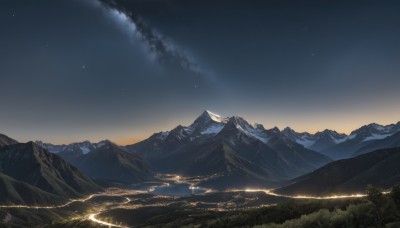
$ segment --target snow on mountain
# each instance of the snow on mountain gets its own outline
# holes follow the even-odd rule
[[[267,130],[260,124],[251,124],[243,118],[238,116],[225,117],[205,111],[189,126],[178,126],[170,131],[165,140],[159,141],[155,135],[135,144],[126,146],[127,150],[137,154],[145,159],[160,172],[175,173],[192,176],[210,176],[214,177],[203,184],[219,188],[225,188],[235,186],[255,186],[259,184],[272,186],[281,181],[290,179],[303,173],[309,172],[329,162],[330,158],[308,149],[290,140],[276,127]]]
[[[335,131],[327,129],[323,131],[312,134],[305,132],[299,133],[288,127],[287,127],[281,132],[290,139],[304,146],[304,147],[318,151],[320,151],[332,146],[338,144],[347,140],[347,135],[338,133]]]
[[[332,138],[332,141],[333,139],[335,143],[338,144],[343,142],[349,139],[349,136],[345,136],[347,137],[344,137],[340,139]]]
[[[345,144],[349,144],[351,148],[360,149],[355,144],[365,145],[366,143],[383,139],[400,131],[400,122],[384,126],[374,123],[365,126],[353,131],[350,135],[342,134],[332,130],[327,129],[313,134],[306,132],[297,132],[288,127],[280,131],[277,127],[266,130],[262,124],[251,124],[241,117],[237,116],[229,117],[225,117],[207,110],[206,110],[189,126],[179,126],[170,131],[155,133],[147,140],[145,144],[151,144],[153,148],[158,148],[165,143],[174,147],[190,142],[199,138],[208,137],[213,137],[219,134],[229,122],[232,122],[240,132],[252,138],[260,141],[268,145],[271,138],[275,136],[289,139],[309,149],[330,155],[339,150],[346,151],[342,148],[350,147],[344,145],[337,148],[334,146]],[[103,141],[96,143],[92,143],[88,141],[73,143],[66,145],[55,145],[39,141],[35,142],[53,153],[68,152],[73,152],[76,154],[87,154],[96,149],[107,144],[108,141]],[[128,146],[124,149],[135,151]]]
[[[207,110],[205,111],[213,121],[220,123],[225,123],[229,120],[227,119],[229,118],[223,117],[210,111]]]
[[[358,129],[354,130],[350,135],[340,134],[335,131],[326,129],[326,130],[312,134],[305,132],[299,133],[288,127],[281,132],[290,139],[302,145],[307,148],[326,154],[332,157],[336,157],[332,154],[334,154],[338,151],[349,151],[344,154],[351,153],[358,149],[362,146],[365,146],[365,144],[376,140],[380,140],[392,135],[400,131],[400,123],[387,125],[386,126],[373,123],[363,126]]]
[[[365,138],[362,142],[373,140],[378,140],[383,139],[392,135],[393,134],[382,134],[384,135],[377,134],[373,134],[370,136]]]
[[[90,149],[88,147],[84,146],[80,146],[80,148],[84,155],[85,154],[86,154],[90,152]]]
[[[346,140],[356,140],[362,143],[364,142],[376,140],[380,140],[390,136],[400,131],[400,122],[399,122],[395,124],[384,125],[380,125],[375,123],[368,124],[363,126],[358,129],[354,130],[347,138]]]
[[[394,124],[385,125],[381,125],[374,123],[369,124],[361,127],[355,130],[348,136],[346,140],[320,152],[334,159],[341,159],[350,157],[362,148],[368,148],[368,145],[380,140],[384,140],[386,138],[395,134],[400,131],[400,122]]]
[[[296,139],[295,142],[300,144],[307,148],[310,148],[316,141],[316,140],[300,139]]]
[[[400,131],[400,122],[399,122],[395,124],[384,125],[380,125],[375,123],[370,123],[372,124],[365,125],[356,130],[353,131],[350,135],[358,134],[359,135],[364,135],[364,136],[368,134],[367,138],[368,137],[373,134],[376,135],[392,135]]]
[[[221,125],[213,125],[211,126],[205,130],[200,133],[203,134],[214,134],[214,135],[219,133],[223,128],[225,126]]]
[[[224,127],[228,120],[228,118],[219,115],[206,110],[189,126],[185,127],[181,127],[181,129],[177,129],[180,127],[178,127],[171,131],[172,133],[174,130],[174,134],[177,134],[179,132],[181,138],[188,138],[190,141],[203,136],[205,135],[210,136],[218,134],[222,129]]]
[[[347,137],[348,140],[355,139],[353,138],[357,137],[357,136],[356,132],[355,134],[352,134]]]
[[[267,144],[269,140],[269,138],[267,134],[267,132],[261,124],[257,124],[255,128],[244,119],[240,117],[234,116],[233,118],[232,116],[230,121],[231,121],[235,124],[236,128],[245,134],[251,137],[259,140]]]
[[[96,149],[104,146],[111,141],[105,140],[104,140],[97,143],[93,143],[89,141],[77,142],[76,142],[69,144],[56,145],[49,143],[45,143],[41,141],[36,141],[35,143],[41,146],[49,151],[53,153],[70,152],[74,152],[83,154],[87,154]]]

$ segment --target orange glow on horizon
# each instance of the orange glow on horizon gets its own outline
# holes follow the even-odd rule
[[[240,116],[247,120],[251,124],[258,123],[262,124],[267,130],[276,126],[281,130],[288,126],[297,132],[308,132],[313,134],[326,129],[334,130],[340,133],[344,133],[348,135],[354,130],[371,123],[375,123],[383,125],[394,124],[400,121],[400,108],[396,107],[390,108],[377,107],[373,108],[358,110],[348,110],[338,113],[329,113],[329,110],[321,110],[320,112],[306,113],[298,113],[288,112],[280,113],[268,112],[268,110],[257,110],[256,112],[234,113],[230,112],[220,113],[216,109],[216,113],[222,116],[231,116],[235,115]],[[35,133],[34,137],[28,134],[21,137],[14,134],[7,134],[8,136],[21,142],[25,142],[38,139],[46,143],[59,144],[68,144],[88,140],[92,142],[98,142],[105,139],[108,139],[117,144],[122,146],[129,145],[145,140],[155,133],[163,131],[170,131],[179,125],[188,126],[199,116],[199,111],[189,114],[183,114],[180,116],[170,116],[157,122],[152,122],[143,127],[128,124],[122,128],[110,129],[98,131],[93,134],[93,130],[88,130],[73,134],[64,135],[57,132],[51,135]]]
[[[317,119],[313,122],[306,121],[298,123],[296,123],[293,121],[288,121],[288,124],[281,124],[271,125],[270,121],[268,121],[270,124],[263,124],[261,120],[261,122],[267,130],[276,126],[281,130],[288,126],[297,132],[307,132],[313,134],[319,131],[322,131],[326,129],[334,130],[340,133],[344,133],[348,135],[353,131],[365,125],[372,123],[376,123],[382,125],[396,124],[400,119],[392,118],[393,119],[387,118],[387,120],[373,121],[373,118],[363,117],[359,117],[356,121],[351,118],[344,118],[339,121],[337,120],[326,123],[323,119]],[[156,130],[150,131],[146,130],[144,134],[134,137],[127,137],[123,136],[110,141],[122,146],[134,144],[144,140],[150,137],[154,133],[162,131],[168,131],[173,129],[174,123],[168,130],[164,129],[160,129],[154,128]],[[191,122],[186,120],[186,124],[181,121],[177,121],[176,127],[180,124],[184,126],[189,126]],[[250,124],[257,123],[261,123],[257,121],[250,121],[250,119],[247,119]]]
[[[114,143],[115,143],[122,146],[134,144],[138,142],[142,141],[147,138],[149,137],[134,137],[132,138],[122,138],[114,141]]]

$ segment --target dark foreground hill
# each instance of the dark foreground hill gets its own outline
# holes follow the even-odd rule
[[[367,185],[371,184],[372,185],[384,188],[389,188],[400,182],[400,148],[387,149],[379,150],[352,158],[333,162],[318,169],[313,172],[295,179],[294,178],[294,183],[285,187],[276,190],[274,191],[281,194],[296,195],[321,195],[334,194],[363,193]]]
[[[58,202],[64,202],[63,198],[42,190],[41,189],[27,183],[13,179],[13,178],[2,173],[0,173],[0,204],[27,204],[31,205],[36,204],[50,204]]]
[[[42,202],[38,199],[45,199],[45,201],[56,196],[65,198],[76,197],[102,190],[89,178],[81,173],[73,166],[68,163],[58,156],[51,153],[31,141],[27,143],[22,143],[5,146],[0,146],[0,164],[1,182],[5,189],[3,198],[14,199],[18,202],[22,200],[25,202]]]

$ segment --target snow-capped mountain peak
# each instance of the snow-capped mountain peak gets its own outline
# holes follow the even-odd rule
[[[210,122],[219,123],[225,123],[227,122],[229,118],[223,117],[219,115],[214,113],[207,110],[206,110],[196,119],[192,125],[192,126],[195,125],[202,124],[206,124]]]
[[[354,136],[351,138],[357,138],[361,140],[366,141],[380,139],[384,138],[400,131],[400,122],[396,124],[382,125],[374,123],[373,123],[366,125],[365,125],[354,131],[349,135]]]
[[[188,127],[184,127],[186,132],[187,132],[188,137],[195,138],[199,137],[202,135],[215,135],[219,133],[222,129],[224,125],[228,122],[229,118],[220,116],[220,115],[214,113],[207,110],[206,110],[189,126]]]
[[[98,148],[111,145],[114,144],[109,140],[103,140],[97,143],[93,143],[87,140],[86,141],[80,142],[76,142],[69,144],[56,145],[48,143],[45,143],[41,141],[36,141],[35,143],[53,153],[68,152],[74,152],[83,154],[87,154]]]
[[[255,125],[258,127],[254,127],[241,117],[237,116],[232,116],[234,117],[231,117],[226,125],[227,128],[231,128],[233,127],[237,129],[238,131],[251,138],[253,138],[261,141],[264,143],[268,143],[269,139],[267,132],[262,125]]]
[[[208,110],[205,111],[212,120],[216,122],[222,123],[226,123],[228,118],[224,117],[221,116]]]

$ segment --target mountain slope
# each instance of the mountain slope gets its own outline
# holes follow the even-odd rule
[[[85,174],[91,177],[104,180],[128,183],[132,183],[144,181],[152,179],[154,174],[149,167],[146,161],[145,161],[137,155],[127,152],[118,146],[108,141],[101,146],[87,154],[76,157],[69,161]]]
[[[18,144],[0,147],[0,172],[19,181],[27,183],[41,189],[42,190],[59,196],[68,197],[73,197],[80,196],[83,194],[95,192],[100,190],[100,187],[95,184],[91,179],[85,176],[72,166],[59,157],[47,151],[33,142],[29,142],[24,144]]]
[[[16,180],[11,177],[4,174],[0,172],[0,204],[26,204],[30,205],[39,204],[52,204],[65,201],[62,197],[46,192],[38,188],[27,183]]]
[[[308,148],[317,151],[322,151],[346,140],[347,139],[347,135],[338,133],[335,131],[329,130],[327,129],[321,132],[318,132],[314,135],[316,139],[315,143]]]
[[[275,186],[285,180],[282,176],[277,175],[277,171],[272,168],[263,167],[259,164],[266,160],[261,156],[271,150],[263,144],[255,140],[249,139],[250,144],[241,143],[236,145],[233,145],[226,141],[218,140],[197,140],[169,154],[161,159],[157,164],[164,172],[177,173],[182,175],[195,176],[206,176],[215,175],[215,178],[202,185],[212,186],[217,188],[234,187],[271,185]],[[249,156],[246,157],[238,155],[247,151],[249,151]],[[259,159],[249,159],[250,156],[259,157]]]
[[[147,139],[132,145],[129,145],[125,147],[128,151],[135,153],[147,160],[151,163],[158,161],[160,157],[164,157],[167,154],[187,144],[196,139],[201,138],[206,138],[211,137],[215,135],[221,131],[227,121],[227,118],[222,117],[209,111],[204,111],[194,122],[193,124],[188,127],[185,127],[180,125],[175,128],[169,132],[162,132],[154,134]]]
[[[368,145],[361,148],[354,153],[353,156],[357,156],[363,154],[380,149],[389,148],[400,147],[400,132],[399,132],[395,134],[383,139],[374,141]]]
[[[356,193],[360,193],[364,192],[367,185],[370,184],[384,188],[388,188],[400,182],[400,148],[394,148],[390,149],[385,149],[372,152],[356,157],[333,162],[318,169],[313,172],[295,179],[294,178],[294,183],[285,187],[276,190],[274,191],[281,194],[298,195],[318,195],[333,194]]]
[[[3,134],[0,134],[0,146],[4,146],[16,144],[18,143],[17,141]]]
[[[147,139],[132,145],[125,146],[125,149],[135,154],[139,155],[150,162],[152,162],[154,157],[155,159],[159,156],[163,156],[162,155],[164,148],[164,144],[165,140],[169,133],[170,132],[160,132],[154,134]]]

